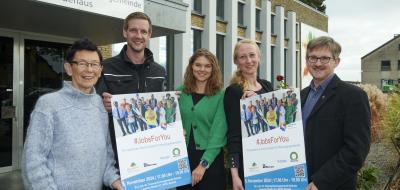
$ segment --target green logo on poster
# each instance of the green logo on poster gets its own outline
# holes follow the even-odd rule
[[[172,153],[174,157],[179,156],[180,156],[180,152],[181,152],[179,148],[174,148],[172,151]]]
[[[291,152],[290,155],[291,162],[299,161],[298,160],[298,156],[297,152]]]

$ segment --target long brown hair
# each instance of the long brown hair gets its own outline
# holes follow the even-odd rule
[[[238,68],[233,75],[230,81],[230,84],[238,84],[243,90],[247,90],[249,87],[248,81],[245,79],[242,73]],[[248,39],[243,39],[236,43],[234,50],[233,59],[234,57],[234,62],[237,66],[238,53],[240,46],[244,44],[250,44],[254,46],[256,48],[258,56],[260,57],[260,51],[258,46],[256,42],[252,40]]]
[[[210,52],[209,50],[203,48],[196,50],[194,54],[190,57],[189,64],[187,65],[184,77],[184,86],[183,91],[186,93],[190,94],[195,92],[196,88],[196,80],[193,73],[193,69],[192,67],[195,61],[200,57],[204,57],[211,63],[212,67],[212,69],[210,77],[207,81],[206,87],[205,90],[205,95],[209,96],[214,95],[221,89],[223,85],[220,67],[219,66],[218,61],[215,55]]]

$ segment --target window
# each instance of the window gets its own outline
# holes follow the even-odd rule
[[[296,70],[295,74],[296,74],[295,78],[297,82],[296,81],[298,87],[299,86],[299,82],[298,79],[300,72],[301,74],[300,67],[300,63],[301,65],[300,60],[300,52],[298,51],[296,51]]]
[[[274,60],[275,50],[275,46],[271,46],[271,66],[270,73],[272,86],[275,86],[275,77],[274,66],[275,62]]]
[[[202,0],[192,0],[192,9],[193,11],[198,13],[201,14],[202,12]]]
[[[275,15],[271,15],[271,34],[273,34],[274,36],[275,32]]]
[[[238,2],[238,25],[240,26],[244,26],[244,4],[240,2]]]
[[[300,40],[300,32],[299,23],[296,23],[296,41],[299,42]]]
[[[260,66],[261,62],[260,60],[259,65],[257,69],[257,76],[260,76],[260,70],[261,64]],[[261,43],[258,43],[257,41],[257,45],[260,51],[261,54]],[[260,56],[261,56],[261,55],[260,54]]]
[[[225,9],[224,5],[224,1],[226,0],[217,0],[217,5],[216,9],[217,13],[216,12],[217,19],[224,20],[224,7]]]
[[[284,21],[284,37],[287,38],[288,38],[289,34],[288,36],[288,28],[287,30],[288,26],[288,22],[286,18]]]
[[[226,36],[218,34],[217,33],[216,53],[216,57],[217,57],[220,68],[221,69],[222,77],[223,79],[224,71],[224,37]]]
[[[174,90],[175,89],[174,82],[174,64],[175,60],[174,53],[175,55],[174,44],[175,39],[174,35],[168,35],[164,37],[160,37],[160,43],[159,41],[160,47],[160,64],[164,63],[167,73],[167,80],[165,85],[166,85],[165,89],[168,91]]]
[[[261,29],[260,23],[260,19],[261,15],[259,14],[261,14],[261,10],[257,9],[256,10],[255,14],[256,12],[256,30],[260,31]]]
[[[391,64],[390,60],[383,60],[385,61],[381,61],[381,71],[390,71],[391,69]]]
[[[398,70],[400,70],[400,60],[398,60]]]
[[[398,49],[399,47],[399,52],[400,50],[400,43]]]
[[[193,29],[192,28],[193,34],[193,47],[192,49],[194,53],[196,50],[201,48],[201,32],[202,32],[201,30]]]
[[[290,66],[288,62],[288,49],[285,48],[284,51],[284,76],[287,77],[287,67],[289,67]]]

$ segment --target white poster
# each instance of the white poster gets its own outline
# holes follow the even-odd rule
[[[303,23],[301,23],[301,72],[301,88],[305,88],[305,87],[309,86],[310,83],[312,79],[312,77],[308,70],[306,66],[306,54],[307,46],[308,42],[317,37],[322,36],[326,36],[329,34],[324,31],[318,29]]]
[[[43,2],[70,8],[99,14],[113,17],[123,19],[128,15],[133,12],[143,12],[144,8],[144,0],[33,0],[36,1]]]
[[[169,92],[145,93],[117,95],[112,95],[112,111],[117,147],[119,167],[120,167],[121,180],[125,190],[156,190],[173,188],[191,183],[191,175],[186,146],[178,103],[175,92]]]
[[[302,120],[300,97],[300,93],[299,89],[287,90],[279,90],[251,97],[240,101],[243,153],[243,159],[245,182],[245,190],[251,190],[274,189],[300,190],[304,190],[308,183]]]

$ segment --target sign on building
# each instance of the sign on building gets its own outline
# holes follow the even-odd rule
[[[124,19],[128,15],[133,12],[140,11],[138,12],[143,12],[144,8],[144,0],[33,0],[37,1],[57,5],[70,8],[88,12],[95,13],[108,16]]]

